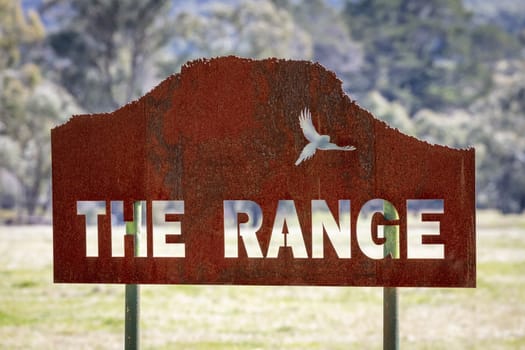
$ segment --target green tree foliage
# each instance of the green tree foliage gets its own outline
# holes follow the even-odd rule
[[[276,6],[287,11],[293,18],[297,26],[306,32],[310,36],[312,43],[312,59],[316,61],[321,62],[324,66],[333,71],[342,79],[345,88],[353,92],[354,86],[364,84],[355,80],[363,76],[358,74],[364,63],[364,52],[361,44],[353,40],[349,28],[340,12],[324,0],[297,1],[291,0],[273,0]]]
[[[110,111],[144,94],[144,87],[149,85],[143,81],[154,79],[153,64],[155,55],[170,37],[169,2],[158,0],[99,0],[95,1],[73,0],[69,1],[58,0],[45,9],[46,17],[58,23],[58,29],[49,35],[49,43],[57,57],[50,64],[50,69],[59,74],[58,80],[75,97],[82,107],[91,112]]]
[[[478,121],[475,126],[470,128],[471,132],[471,139],[476,146],[478,154],[478,203],[484,207],[498,208],[506,213],[523,211],[525,207],[525,67],[525,61],[503,61],[496,67],[494,88],[486,98],[477,101],[469,107],[470,114]]]
[[[251,1],[244,0],[236,2],[225,2],[215,1],[196,9],[186,9],[179,13],[175,21],[177,39],[175,43],[178,55],[162,62],[165,73],[173,73],[173,68],[189,60],[201,57],[208,57],[230,55],[255,58],[275,57],[308,59],[312,57],[312,44],[311,37],[295,23],[291,14],[284,9],[276,7],[270,0]]]
[[[0,0],[0,56],[0,71],[18,66],[21,60],[21,54],[20,50],[22,45],[28,45],[40,41],[44,35],[44,28],[36,11],[29,11],[27,18],[25,18],[19,1],[11,0]]]
[[[390,100],[400,100],[412,113],[421,108],[441,109],[464,105],[487,92],[491,82],[490,69],[485,63],[501,58],[502,48],[510,55],[516,50],[517,44],[515,40],[501,30],[492,26],[476,25],[472,22],[470,13],[465,10],[460,0],[355,0],[346,2],[345,13],[353,37],[364,44],[366,61],[363,73],[369,80],[369,86],[364,86],[364,90],[377,89]],[[496,47],[501,50],[487,50],[488,47]]]
[[[390,126],[396,128],[402,132],[409,135],[415,135],[415,128],[414,123],[407,111],[398,101],[389,101],[377,91],[372,91],[363,98],[362,103],[370,109],[375,116],[384,121]]]
[[[500,0],[496,1],[478,0],[463,0],[465,7],[474,14],[475,20],[484,23],[491,23],[503,28],[509,33],[518,34],[525,29],[525,2],[514,0]]]
[[[315,60],[337,73],[350,95],[380,118],[402,131],[436,143],[459,147],[476,146],[478,205],[485,207],[498,208],[506,212],[519,212],[525,210],[525,62],[525,19],[523,2],[511,0],[488,1],[478,0],[311,0],[228,0],[163,1],[159,0],[43,0],[39,9],[42,22],[36,12],[22,10],[19,0],[0,0],[0,205],[11,207],[15,204],[28,215],[43,213],[49,205],[50,185],[49,128],[82,109],[88,112],[111,111],[141,95],[157,81],[174,72],[186,61],[194,58],[233,54],[252,58],[277,57]]]
[[[484,98],[478,100],[465,109],[450,110],[445,113],[426,109],[420,110],[413,119],[419,137],[433,143],[439,143],[457,147],[474,146],[476,150],[477,176],[477,198],[478,206],[485,208],[497,208],[506,213],[515,213],[523,211],[525,207],[525,137],[525,75],[525,63],[521,61],[502,61],[497,65],[494,77],[494,89]]]
[[[36,12],[30,12],[26,18],[18,1],[2,0],[0,4],[0,92],[0,170],[9,174],[16,179],[16,186],[9,188],[0,182],[0,193],[1,201],[4,206],[17,206],[20,210],[18,214],[30,216],[47,210],[50,199],[50,152],[49,131],[60,119],[63,112],[73,112],[68,107],[67,95],[58,87],[43,78],[39,67],[27,59],[31,52],[44,38],[44,28]]]

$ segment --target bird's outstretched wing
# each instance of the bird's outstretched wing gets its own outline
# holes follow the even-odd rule
[[[331,143],[328,144],[323,146],[322,149],[327,150],[335,150],[348,151],[352,151],[356,149],[354,146],[339,146],[335,144]]]
[[[311,115],[310,111],[306,107],[301,113],[299,118],[300,122],[300,126],[303,131],[305,138],[311,142],[318,142],[321,137],[321,136],[316,130],[312,122]],[[314,151],[315,153],[315,148]]]
[[[296,166],[300,164],[303,161],[312,158],[315,153],[317,148],[315,144],[313,143],[308,143],[303,149],[298,159],[296,160],[295,164]]]

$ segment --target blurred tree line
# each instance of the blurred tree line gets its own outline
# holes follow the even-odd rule
[[[525,2],[468,0],[232,0],[226,1],[204,0],[183,1],[139,0],[0,0],[0,221],[10,220],[29,221],[48,216],[50,208],[50,128],[63,122],[73,114],[111,111],[142,95],[167,76],[177,72],[182,64],[191,59],[231,54],[254,58],[277,57],[318,61],[340,77],[348,94],[380,118],[404,132],[432,142],[457,147],[475,146],[477,151],[477,199],[479,207],[497,208],[505,212],[522,212],[525,207],[525,123]]]

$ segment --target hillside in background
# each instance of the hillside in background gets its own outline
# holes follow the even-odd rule
[[[525,106],[525,2],[510,0],[489,1],[485,0],[325,0],[302,1],[298,0],[223,1],[203,0],[165,2],[157,0],[101,0],[96,3],[78,0],[0,0],[0,220],[28,221],[48,216],[50,209],[50,186],[49,129],[67,119],[71,114],[110,111],[142,95],[167,76],[178,71],[184,62],[197,58],[232,54],[252,58],[277,57],[317,61],[338,75],[347,93],[361,105],[403,132],[437,143],[458,147],[475,146],[477,156],[477,201],[480,208],[496,208],[504,212],[522,212],[525,207]]]

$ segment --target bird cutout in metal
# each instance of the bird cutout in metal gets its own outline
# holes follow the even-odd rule
[[[304,108],[299,116],[300,126],[306,139],[310,141],[303,149],[299,157],[295,163],[297,167],[300,163],[313,157],[317,149],[322,150],[329,150],[352,151],[356,149],[354,146],[339,146],[330,142],[330,136],[326,135],[320,135],[315,128],[312,122],[311,114],[308,108]]]

